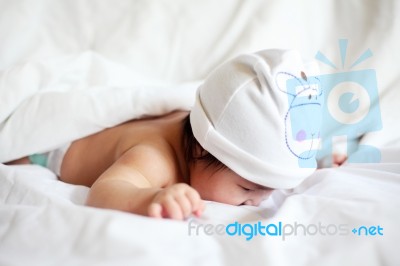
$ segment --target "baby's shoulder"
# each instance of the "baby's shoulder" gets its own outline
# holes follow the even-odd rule
[[[176,177],[177,171],[176,167],[177,163],[175,154],[168,142],[161,138],[149,138],[144,141],[138,143],[131,147],[125,152],[122,154],[118,160],[124,164],[134,166],[141,174],[149,179],[151,183],[160,185],[162,186],[171,183]]]

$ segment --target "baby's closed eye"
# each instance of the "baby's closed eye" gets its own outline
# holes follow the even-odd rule
[[[256,191],[254,189],[244,186],[240,185],[238,186],[243,190],[247,192]]]

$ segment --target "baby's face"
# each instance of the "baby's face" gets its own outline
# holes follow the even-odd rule
[[[271,193],[273,189],[260,186],[245,179],[238,175],[228,168],[223,168],[219,170],[214,166],[205,167],[204,163],[198,162],[191,169],[191,186],[197,190],[203,200],[209,200],[234,205],[249,205],[258,206],[262,200],[266,199]]]

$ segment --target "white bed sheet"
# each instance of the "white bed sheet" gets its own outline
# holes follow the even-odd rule
[[[54,0],[0,0],[0,76],[4,77],[9,71],[25,65],[48,66],[40,69],[43,74],[35,83],[37,90],[56,88],[62,90],[104,87],[127,87],[139,84],[180,84],[203,79],[216,65],[240,53],[269,48],[296,48],[307,58],[312,59],[319,50],[339,65],[338,39],[348,39],[347,62],[352,62],[367,48],[374,54],[356,69],[372,69],[376,71],[380,100],[383,129],[366,135],[362,141],[382,149],[383,161],[378,164],[354,164],[335,169],[320,170],[293,191],[274,191],[271,198],[259,207],[236,207],[209,202],[203,218],[192,220],[197,224],[228,224],[233,222],[298,223],[348,224],[349,228],[363,226],[382,226],[384,235],[368,236],[293,236],[284,241],[278,237],[256,237],[248,241],[243,237],[210,235],[188,236],[189,221],[156,220],[115,211],[95,209],[82,206],[89,188],[62,183],[49,171],[38,166],[6,166],[0,163],[0,265],[264,265],[398,265],[400,261],[398,247],[400,216],[400,106],[400,69],[394,66],[400,61],[398,50],[400,43],[400,2],[395,0],[371,1],[352,0],[346,1],[276,1],[206,0],[202,1],[108,0],[102,1]],[[22,84],[26,90],[32,89],[24,76],[14,78],[8,83],[0,82],[0,95]],[[10,142],[18,143],[28,132],[12,131],[1,140],[0,147],[10,149]],[[94,63],[61,63],[70,58],[92,58]],[[338,71],[320,63],[322,74]],[[19,150],[4,153],[5,158],[23,154]],[[0,108],[11,103],[0,97]],[[38,148],[33,144],[22,148],[31,151]],[[0,121],[10,121],[6,115]]]
[[[238,207],[209,202],[202,218],[193,218],[191,224],[222,224],[227,225],[234,222],[268,224],[281,222],[287,224],[301,223],[307,226],[320,223],[324,226],[346,224],[349,229],[361,226],[381,226],[383,235],[358,236],[350,232],[345,235],[303,235],[301,230],[297,236],[287,236],[284,241],[281,236],[256,236],[247,241],[245,236],[209,235],[200,230],[197,236],[194,228],[189,236],[189,221],[158,220],[117,211],[98,209],[82,206],[89,188],[66,184],[57,180],[51,172],[38,166],[0,166],[0,193],[2,200],[0,211],[0,265],[198,265],[396,265],[400,259],[398,248],[400,216],[400,149],[383,151],[385,162],[372,166],[348,165],[340,168],[320,170],[294,190],[277,191],[259,207],[242,206]]]

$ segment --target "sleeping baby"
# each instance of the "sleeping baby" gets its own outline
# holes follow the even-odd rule
[[[90,187],[86,205],[95,207],[114,209],[157,218],[185,219],[191,215],[201,216],[205,206],[203,200],[215,201],[233,205],[258,205],[275,189],[284,189],[296,187],[316,170],[315,154],[318,149],[321,107],[323,98],[322,91],[312,67],[305,65],[297,51],[264,50],[256,53],[241,55],[223,64],[211,73],[197,91],[195,104],[191,112],[177,111],[158,117],[133,120],[75,141],[69,145],[45,154],[37,154],[11,163],[29,162],[44,165],[55,172],[61,181]],[[294,82],[295,86],[287,87],[288,82]]]

